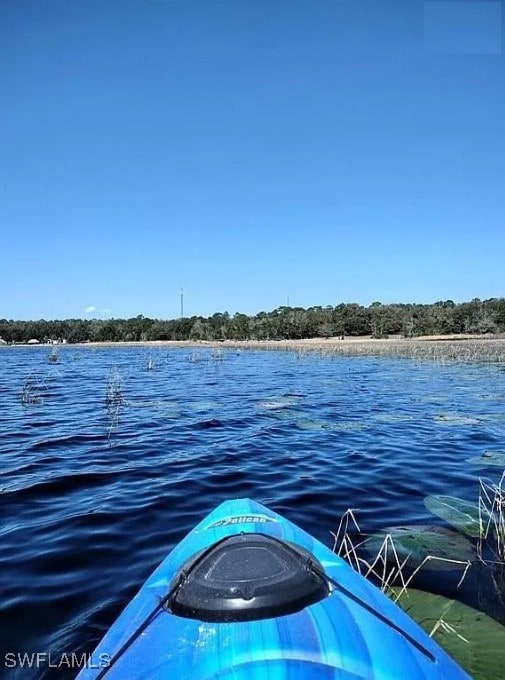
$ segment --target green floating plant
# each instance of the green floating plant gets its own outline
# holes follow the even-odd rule
[[[458,663],[469,673],[474,680],[503,680],[505,669],[505,627],[487,615],[460,602],[430,593],[409,588],[407,592],[402,593],[397,603],[414,620]],[[394,589],[393,597],[399,595],[399,589]]]
[[[461,425],[476,425],[481,423],[481,419],[474,417],[463,415],[447,413],[443,413],[435,416],[434,421],[439,424],[446,425],[452,425],[456,426]]]
[[[470,458],[467,462],[479,465],[494,466],[502,468],[500,469],[505,469],[505,451],[485,451],[479,456],[474,457]]]
[[[319,430],[342,431],[358,431],[367,429],[370,427],[367,423],[363,423],[358,421],[348,421],[332,422],[303,418],[295,421],[295,426],[300,429],[305,430]]]
[[[363,549],[366,554],[376,555],[384,544],[386,536],[390,534],[398,559],[402,562],[406,561],[406,566],[412,569],[416,569],[422,565],[424,569],[437,570],[449,570],[462,569],[465,563],[472,562],[477,558],[476,550],[472,543],[461,534],[442,527],[417,525],[392,527],[373,535],[364,542]],[[387,562],[396,563],[396,557],[391,546],[386,554]]]
[[[273,396],[267,399],[261,401],[259,404],[260,407],[267,410],[277,410],[289,408],[299,403],[301,397],[297,395],[281,395],[277,396]]]
[[[456,497],[440,495],[432,495],[425,498],[424,503],[427,509],[432,513],[445,521],[457,530],[471,537],[478,538],[482,536],[484,531],[479,515],[479,509],[477,505]]]

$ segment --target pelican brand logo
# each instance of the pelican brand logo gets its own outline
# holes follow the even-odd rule
[[[275,522],[275,520],[264,515],[243,515],[237,516],[227,517],[217,521],[212,524],[206,528],[213,528],[237,524],[248,523],[262,523]]]

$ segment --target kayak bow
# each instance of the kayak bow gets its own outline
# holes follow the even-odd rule
[[[433,640],[396,605],[334,553],[303,530],[263,506],[248,499],[223,502],[178,544],[150,577],[101,641],[77,680],[303,680],[422,680],[435,679],[462,680],[470,678]]]

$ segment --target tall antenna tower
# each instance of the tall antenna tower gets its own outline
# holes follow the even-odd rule
[[[183,289],[181,286],[180,299],[180,317],[181,319],[184,318],[184,298]]]

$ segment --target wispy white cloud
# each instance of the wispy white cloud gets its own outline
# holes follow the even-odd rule
[[[96,311],[96,307],[92,305],[88,306],[87,306],[84,310],[85,313],[90,314]]]

